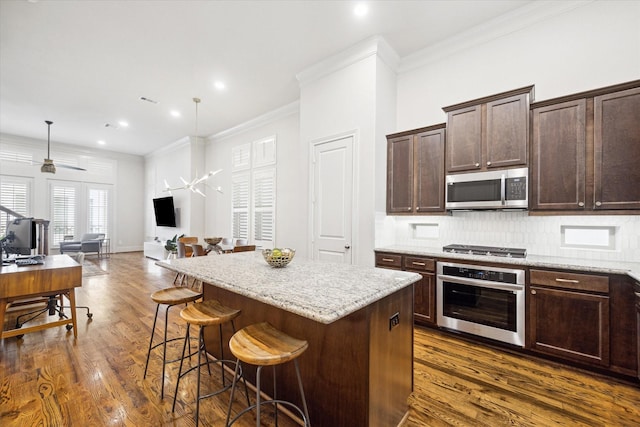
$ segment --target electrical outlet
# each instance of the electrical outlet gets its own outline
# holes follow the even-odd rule
[[[400,318],[399,317],[399,312],[394,313],[389,319],[389,330],[399,325]]]

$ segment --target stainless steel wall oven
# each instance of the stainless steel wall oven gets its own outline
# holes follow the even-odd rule
[[[440,326],[524,347],[525,330],[525,270],[510,269],[444,262],[437,262],[437,323]]]

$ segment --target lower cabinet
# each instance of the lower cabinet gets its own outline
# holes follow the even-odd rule
[[[414,322],[426,326],[436,326],[435,283],[435,260],[432,258],[417,256],[395,254],[376,252],[376,267],[395,269],[409,271],[419,273],[422,277],[420,280],[414,283]]]
[[[534,351],[560,357],[564,359],[605,367],[609,367],[610,357],[610,325],[609,280],[607,276],[588,275],[555,271],[532,270],[530,273],[528,329],[527,340],[529,348]]]
[[[637,375],[640,380],[640,282],[635,281],[634,284],[634,290],[636,313],[636,328],[637,342],[636,340],[637,346]]]

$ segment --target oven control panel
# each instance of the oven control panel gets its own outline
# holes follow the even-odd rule
[[[451,264],[442,264],[439,273],[447,276],[464,278],[502,283],[515,284],[524,284],[524,270],[513,270],[491,267],[473,266],[449,263]]]

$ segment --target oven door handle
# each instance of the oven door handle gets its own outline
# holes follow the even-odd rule
[[[455,283],[494,289],[509,291],[513,292],[524,291],[524,285],[516,284],[507,284],[498,282],[486,281],[481,281],[473,279],[463,278],[454,276],[442,275],[438,275],[438,279],[444,282],[445,281]]]
[[[506,205],[506,177],[504,173],[501,176],[501,205]]]

